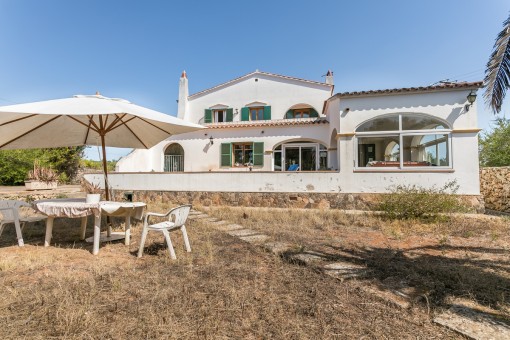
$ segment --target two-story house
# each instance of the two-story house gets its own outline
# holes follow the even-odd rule
[[[222,191],[228,186],[235,188],[229,181],[252,182],[246,175],[226,176],[224,172],[240,173],[245,172],[259,173],[255,183],[239,185],[239,190],[255,192],[272,191],[351,192],[355,193],[384,192],[394,184],[415,183],[424,186],[438,186],[455,179],[460,186],[459,193],[477,195],[479,191],[477,125],[476,92],[482,83],[440,83],[434,86],[357,92],[334,93],[333,74],[329,70],[324,83],[258,71],[251,73],[189,96],[187,74],[183,72],[179,85],[178,117],[190,122],[202,124],[207,128],[196,132],[173,136],[148,150],[136,150],[118,162],[117,168],[119,172],[187,173],[177,181],[159,181],[160,190]],[[197,180],[199,173],[218,173],[213,182]],[[289,175],[301,173],[299,183],[277,173]]]

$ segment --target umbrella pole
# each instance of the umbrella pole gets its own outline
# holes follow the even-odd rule
[[[110,200],[109,193],[107,175],[107,164],[106,153],[105,140],[105,136],[103,135],[101,135],[102,150],[103,158],[103,169],[104,173],[105,189],[105,197],[106,201],[109,201]]]

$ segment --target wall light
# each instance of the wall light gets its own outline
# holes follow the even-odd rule
[[[212,135],[209,139],[210,141],[210,145],[213,145],[214,143]]]
[[[476,92],[472,90],[467,96],[467,100],[469,104],[466,104],[465,107],[465,111],[469,111],[470,108],[476,100],[477,96]]]

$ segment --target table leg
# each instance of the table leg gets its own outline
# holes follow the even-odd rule
[[[111,237],[112,230],[111,225],[111,221],[108,217],[106,222],[107,224],[107,237]]]
[[[52,237],[52,233],[54,218],[49,216],[46,221],[46,230],[44,246],[47,247],[51,244],[50,243]]]
[[[93,247],[93,255],[97,255],[99,251],[100,236],[101,230],[100,231],[101,219],[101,214],[99,214],[95,216],[94,225]]]
[[[131,242],[131,216],[126,216],[126,225],[124,228],[124,229],[126,233],[126,237],[124,240],[124,244],[128,247]]]
[[[87,220],[87,216],[85,216],[81,218],[81,229],[80,240],[85,240],[86,230]]]
[[[130,220],[130,216],[126,216],[125,221],[125,245],[130,245],[130,229],[131,225]]]

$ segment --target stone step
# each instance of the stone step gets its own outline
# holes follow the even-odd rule
[[[240,237],[241,236],[249,236],[256,235],[260,234],[256,231],[249,229],[241,229],[237,230],[232,230],[227,232],[229,235],[234,236]]]
[[[342,281],[346,279],[359,278],[365,276],[367,272],[367,268],[364,266],[355,264],[348,262],[332,262],[334,263],[329,263],[323,266],[323,270],[325,274],[338,279]]]
[[[269,239],[269,236],[262,234],[258,234],[260,235],[239,236],[240,239],[249,243],[255,244],[259,244],[263,243]]]
[[[326,255],[321,253],[309,251],[305,252],[290,255],[288,258],[291,261],[306,265],[309,265],[313,263],[321,262],[327,259]]]
[[[507,323],[497,319],[492,315],[478,311],[468,307],[460,305],[453,305],[450,309],[437,315],[433,320],[436,323],[462,334],[467,337],[473,339],[477,339],[506,340],[510,339],[510,325]]]
[[[230,231],[244,229],[244,227],[238,224],[227,224],[225,225],[215,225],[216,229],[220,230],[221,231]]]

